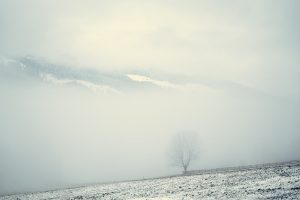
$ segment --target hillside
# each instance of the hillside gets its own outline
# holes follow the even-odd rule
[[[153,179],[132,181],[97,185],[78,188],[60,190],[28,194],[23,194],[1,197],[0,200],[27,199],[43,199],[47,200],[54,199],[101,199],[300,199],[300,161],[292,161],[290,162],[269,164],[219,169],[212,170],[196,171],[192,172],[186,176],[176,176]]]

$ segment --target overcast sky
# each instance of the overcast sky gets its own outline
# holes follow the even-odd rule
[[[300,39],[300,0],[247,0],[243,1],[157,0],[146,1],[138,0],[119,1],[81,0],[0,0],[0,55],[4,57],[19,57],[30,55],[42,58],[52,63],[64,64],[71,67],[92,68],[110,72],[131,70],[154,71],[158,74],[175,74],[189,78],[188,86],[170,90],[148,90],[122,95],[97,96],[72,88],[59,87],[31,80],[6,80],[0,73],[0,159],[6,163],[0,165],[0,192],[10,192],[47,189],[75,184],[137,178],[169,174],[173,172],[166,163],[165,153],[170,136],[180,130],[191,130],[199,133],[201,148],[201,158],[194,168],[205,168],[299,159],[299,151],[300,129],[298,120],[300,116]],[[161,84],[170,84],[151,76],[150,83]],[[212,85],[201,85],[204,80]],[[135,79],[142,76],[130,75]]]
[[[9,55],[33,55],[47,58],[52,61],[67,63],[74,66],[113,69],[135,68],[156,69],[177,73],[196,74],[202,77],[235,81],[249,86],[260,87],[264,90],[276,90],[286,93],[294,93],[298,91],[299,63],[298,57],[300,45],[299,38],[300,32],[299,21],[300,15],[298,11],[300,4],[298,0],[284,1],[269,0],[229,1],[160,1],[98,1],[94,0],[82,1],[77,0],[73,1],[29,0],[24,1],[10,0],[0,0],[0,52]]]

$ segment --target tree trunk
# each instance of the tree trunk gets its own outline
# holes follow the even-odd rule
[[[184,173],[185,175],[187,172],[187,166],[183,166],[184,170],[183,174]]]

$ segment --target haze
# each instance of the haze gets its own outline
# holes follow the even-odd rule
[[[168,146],[173,135],[182,130],[197,132],[199,136],[199,160],[192,165],[191,169],[213,168],[300,159],[300,124],[300,84],[299,1],[254,0],[244,1],[125,1],[82,1],[28,0],[24,1],[0,0],[0,194],[53,189],[95,183],[145,178],[180,173],[180,169],[170,166],[166,157]],[[24,72],[23,67],[31,68],[29,64],[24,65],[24,58],[36,60],[39,76]],[[96,78],[89,78],[94,71],[104,73]],[[84,71],[86,75],[77,75],[74,71]],[[39,68],[47,65],[47,74]],[[49,73],[54,65],[54,74]],[[73,75],[68,76],[65,69]]]

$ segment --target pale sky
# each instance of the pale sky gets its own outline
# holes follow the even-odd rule
[[[47,0],[43,1],[35,0],[20,1],[12,0],[0,0],[0,53],[7,55],[32,55],[42,57],[54,62],[64,63],[74,66],[111,70],[120,69],[153,69],[168,72],[189,75],[196,75],[202,78],[221,80],[229,80],[262,90],[294,95],[299,92],[298,86],[299,68],[299,40],[300,30],[299,23],[300,15],[298,11],[300,4],[298,0],[286,1],[262,1],[258,0],[244,1],[166,1],[97,1],[93,0],[83,1],[55,1]]]

